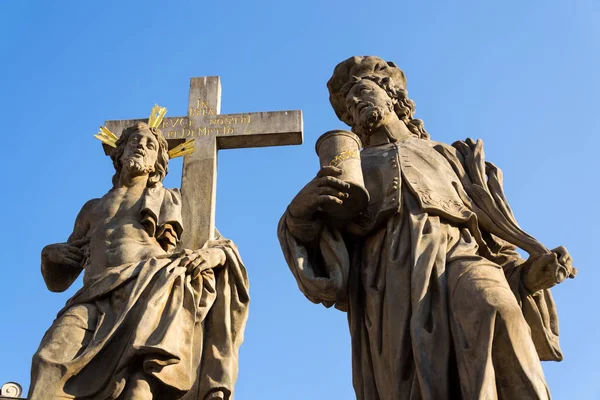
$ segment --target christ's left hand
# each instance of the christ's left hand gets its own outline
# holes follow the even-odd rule
[[[216,248],[207,248],[193,251],[189,251],[187,255],[181,260],[179,265],[186,267],[188,275],[191,275],[193,279],[203,270],[216,268],[224,265],[226,261],[226,256],[224,250],[214,247]]]

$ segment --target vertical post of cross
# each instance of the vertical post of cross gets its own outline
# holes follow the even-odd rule
[[[215,225],[217,157],[217,144],[215,134],[196,138],[196,151],[184,157],[181,189],[184,194],[196,193],[196,196],[182,195],[182,213],[185,226],[181,241],[180,248],[193,249],[199,248],[208,240],[214,237]],[[191,78],[190,85],[188,108],[188,117],[193,126],[200,126],[204,119],[203,115],[210,114],[215,115],[220,114],[221,92],[221,85],[219,76]]]
[[[195,139],[195,151],[184,157],[181,189],[182,193],[183,234],[178,249],[200,249],[206,241],[214,237],[215,229],[217,156],[218,149],[249,148],[301,144],[303,135],[302,114],[300,110],[265,112],[241,113],[220,115],[221,86],[219,76],[191,78],[187,117],[165,117],[160,127],[165,135],[170,149],[190,139]],[[137,119],[135,120],[112,120],[104,123],[117,137],[126,128],[149,119]],[[107,155],[111,153],[111,146],[104,144],[104,150]]]

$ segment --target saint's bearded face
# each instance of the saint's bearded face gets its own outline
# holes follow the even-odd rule
[[[148,130],[140,130],[131,134],[127,141],[120,161],[125,169],[134,175],[145,175],[154,172],[156,161],[157,161],[159,144],[153,133]]]
[[[371,80],[367,79],[362,79],[351,88],[346,97],[346,105],[348,114],[355,132],[361,134],[370,134],[376,129],[385,124],[388,117],[394,112],[393,101],[384,89]]]

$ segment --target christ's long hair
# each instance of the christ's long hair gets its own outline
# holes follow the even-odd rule
[[[163,181],[168,172],[168,163],[169,159],[168,150],[168,144],[159,128],[151,128],[145,123],[139,123],[123,130],[122,134],[116,142],[116,147],[112,152],[110,156],[113,162],[115,173],[112,179],[113,187],[119,183],[121,172],[123,166],[121,160],[125,147],[131,134],[143,130],[149,130],[155,137],[159,145],[157,159],[154,167],[154,171],[150,173],[147,183],[148,187],[153,187],[158,183]]]
[[[372,81],[385,90],[394,103],[394,110],[400,120],[404,122],[410,131],[416,138],[425,139],[429,139],[430,136],[424,127],[424,124],[422,120],[414,118],[414,114],[416,110],[416,103],[408,97],[408,92],[400,86],[394,83],[390,77],[384,77],[376,75],[367,75],[369,76],[353,77],[351,81],[347,83],[342,87],[341,91],[345,97],[354,85],[362,79],[367,79]],[[347,123],[348,121],[343,121]]]

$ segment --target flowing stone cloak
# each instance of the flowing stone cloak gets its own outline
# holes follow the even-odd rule
[[[218,238],[206,245],[223,249],[227,258],[225,266],[214,269],[204,269],[193,279],[179,263],[186,255],[186,251],[107,269],[99,276],[84,280],[84,286],[67,303],[42,341],[40,348],[34,357],[30,399],[66,398],[88,399],[115,399],[123,389],[129,376],[141,368],[161,383],[161,398],[179,398],[192,389],[186,398],[202,399],[213,390],[221,390],[232,397],[238,370],[238,349],[242,342],[249,302],[247,273],[235,245],[229,240]],[[174,234],[178,238],[182,230],[179,191],[167,190],[160,186],[148,191],[140,215],[146,229],[160,241]],[[56,342],[68,346],[79,346],[75,356],[66,356],[69,352],[58,351],[51,343]],[[69,343],[71,334],[75,329],[86,330],[82,343]],[[63,280],[51,266],[46,266],[45,279]],[[54,377],[52,381],[45,381],[46,377]]]
[[[357,400],[497,398],[497,393],[465,393],[472,389],[463,380],[478,381],[478,375],[486,372],[461,370],[456,361],[455,347],[460,340],[450,300],[460,282],[460,268],[469,263],[486,285],[507,287],[506,292],[513,294],[519,304],[540,360],[561,360],[562,356],[558,342],[558,326],[556,310],[549,289],[530,295],[520,283],[520,265],[523,261],[514,250],[516,244],[534,255],[545,251],[544,247],[518,227],[503,193],[501,172],[493,164],[485,163],[482,143],[469,140],[451,146],[421,139],[407,139],[400,142],[363,150],[361,157],[366,186],[372,196],[368,209],[354,222],[343,228],[336,228],[320,219],[310,222],[298,220],[286,212],[279,223],[278,236],[287,262],[302,292],[313,302],[347,311],[352,341],[353,379]],[[535,394],[519,398],[546,398],[548,392],[542,379],[533,383]],[[491,351],[473,355],[483,364],[491,365]],[[494,321],[488,327],[482,322],[483,329],[490,329],[486,341],[492,342],[494,334]],[[498,271],[501,265],[501,273],[486,275],[486,271]],[[477,330],[477,320],[471,328]],[[524,379],[530,378],[525,370]]]

